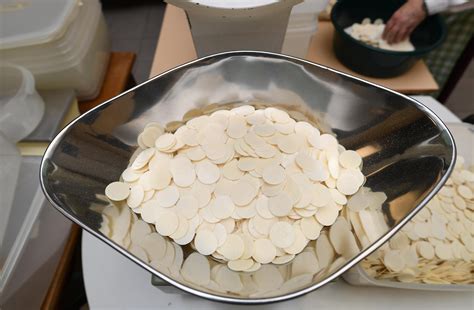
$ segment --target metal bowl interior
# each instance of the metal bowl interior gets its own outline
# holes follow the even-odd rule
[[[110,100],[74,120],[52,142],[43,158],[40,177],[44,192],[55,208],[89,232],[155,275],[187,292],[213,300],[247,304],[253,304],[280,301],[296,297],[316,289],[333,280],[385,242],[411,218],[443,185],[454,165],[455,147],[450,133],[440,119],[424,106],[411,98],[351,76],[303,60],[272,53],[245,51],[239,51],[213,55],[188,63],[164,73]],[[137,145],[135,140],[146,124],[153,121],[165,124],[181,120],[185,113],[194,108],[223,106],[227,104],[248,101],[266,102],[317,121],[325,131],[334,133],[345,148],[357,150],[363,157],[363,173],[368,177],[365,186],[388,195],[382,207],[383,217],[388,226],[387,231],[377,240],[364,248],[356,255],[344,259],[304,277],[291,277],[292,263],[284,267],[287,273],[269,264],[259,276],[271,282],[275,271],[281,284],[279,288],[262,292],[249,290],[235,291],[216,290],[206,286],[191,283],[179,275],[181,264],[167,268],[158,264],[153,266],[135,256],[127,249],[109,238],[99,230],[103,221],[101,213],[108,202],[104,195],[105,186],[120,177]],[[189,247],[178,250],[186,259],[190,254]]]

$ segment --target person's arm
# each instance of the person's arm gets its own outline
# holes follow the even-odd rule
[[[395,12],[387,23],[383,34],[383,38],[390,44],[396,43],[401,41],[407,38],[416,27],[424,20],[428,13],[425,5],[423,0],[409,0],[403,5]],[[439,1],[437,0],[431,0],[434,1]]]
[[[395,12],[387,23],[382,37],[390,44],[399,42],[409,37],[412,32],[428,15],[432,15],[446,10],[450,7],[459,5],[467,2],[467,0],[409,0]]]
[[[467,2],[467,0],[424,0],[427,10],[428,14],[431,15],[447,10],[449,7],[459,5]]]

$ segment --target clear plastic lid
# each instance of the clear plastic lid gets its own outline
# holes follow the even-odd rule
[[[0,49],[14,48],[47,42],[63,34],[67,26],[74,19],[76,9],[81,3],[77,0],[37,0],[31,1],[9,0],[0,0]]]
[[[93,33],[97,27],[100,18],[101,10],[98,0],[83,0],[83,5],[79,8],[77,17],[68,29],[64,36],[55,45],[47,44],[37,45],[34,49],[34,53],[35,57],[32,58],[32,48],[14,49],[5,51],[3,55],[8,62],[19,64],[27,68],[34,73],[56,71],[60,68],[70,67],[81,61],[84,56],[90,47],[91,41],[94,37]]]

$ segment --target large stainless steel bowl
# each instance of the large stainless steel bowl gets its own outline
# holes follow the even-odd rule
[[[213,300],[249,304],[280,301],[296,297],[312,291],[333,280],[385,242],[419,211],[444,183],[453,167],[455,156],[454,142],[447,128],[435,114],[414,99],[346,74],[296,58],[264,52],[240,51],[213,55],[185,64],[160,75],[104,103],[73,121],[54,139],[44,156],[41,168],[41,182],[46,195],[56,209],[89,232],[147,270],[184,291]],[[381,211],[390,229],[380,238],[353,257],[302,279],[290,279],[291,273],[280,272],[279,279],[283,278],[285,289],[281,288],[266,292],[229,292],[219,291],[185,281],[179,274],[181,265],[174,266],[174,272],[159,265],[154,267],[132,255],[126,248],[117,244],[99,231],[102,221],[101,208],[108,203],[103,194],[107,184],[118,179],[136,148],[136,138],[146,124],[153,121],[165,124],[181,119],[187,111],[196,108],[244,101],[270,102],[316,121],[327,131],[332,131],[346,148],[355,149],[363,156],[363,171],[367,178],[366,187],[385,192],[388,198]],[[270,266],[258,276],[272,276]],[[190,253],[188,248],[183,251],[185,259]]]

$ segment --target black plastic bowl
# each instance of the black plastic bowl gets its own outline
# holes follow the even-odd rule
[[[426,54],[441,44],[445,37],[446,33],[446,26],[440,17],[436,15],[426,18],[412,33],[410,39],[412,43],[415,47],[415,51],[409,52],[399,52],[383,50],[369,45],[355,39],[346,33],[344,29],[355,23],[360,23],[364,18],[368,17],[373,21],[378,18],[382,18],[386,24],[392,15],[405,1],[393,0],[339,0],[333,7],[331,15],[331,19],[335,28],[333,47],[336,57],[346,66],[354,71],[367,76],[386,78],[399,75],[410,69],[420,57]]]

